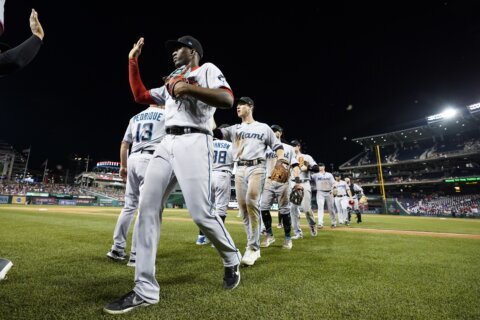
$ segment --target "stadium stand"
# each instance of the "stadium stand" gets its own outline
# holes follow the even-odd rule
[[[426,124],[407,129],[352,139],[365,149],[340,166],[341,170],[345,176],[353,177],[363,187],[366,194],[373,197],[380,195],[380,183],[376,153],[377,145],[379,149],[382,172],[387,198],[393,199],[410,199],[413,193],[417,195],[416,202],[409,201],[408,214],[471,216],[478,216],[478,199],[475,195],[480,193],[480,116],[476,113],[471,112],[468,107],[464,110],[458,110],[456,118],[444,118],[436,116],[429,117]],[[407,205],[401,200],[399,206]],[[467,203],[467,199],[474,199]]]

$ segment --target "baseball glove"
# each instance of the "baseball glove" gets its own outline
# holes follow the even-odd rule
[[[334,187],[332,191],[333,196],[335,197],[336,196],[338,192],[336,187]]]
[[[293,187],[291,192],[290,195],[290,202],[296,205],[301,205],[302,201],[303,201],[304,193],[303,187],[299,186],[301,185],[297,185]]]
[[[188,84],[196,84],[195,81],[185,77],[185,73],[190,69],[186,67],[180,72],[178,72],[182,69],[178,69],[173,72],[169,76],[164,78],[165,84],[165,86],[169,94],[172,98],[176,98],[175,91],[174,93],[175,87],[179,82],[184,82]]]
[[[304,165],[305,161],[303,156],[301,156],[298,158],[298,162],[300,167]]]
[[[288,163],[286,160],[282,159],[283,160],[277,160],[276,164],[272,171],[270,176],[271,180],[281,183],[285,183],[288,181],[290,173],[288,167]]]
[[[368,201],[367,197],[366,196],[362,196],[359,201],[359,203],[363,205],[367,203]]]
[[[167,78],[167,80],[165,84],[167,90],[169,94],[172,98],[176,98],[174,91],[175,87],[179,82],[183,82],[188,83],[187,77],[186,79],[182,74],[169,78]]]

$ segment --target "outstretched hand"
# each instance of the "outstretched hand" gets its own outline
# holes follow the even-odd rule
[[[142,37],[135,43],[134,43],[133,47],[129,53],[129,59],[137,58],[140,56],[142,48],[144,44],[144,38]]]
[[[38,19],[38,13],[34,10],[36,9],[32,9],[31,16],[30,14],[29,20],[30,28],[32,33],[36,36],[43,40],[44,36],[44,31]]]

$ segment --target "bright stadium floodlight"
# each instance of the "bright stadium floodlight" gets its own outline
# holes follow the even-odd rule
[[[429,124],[432,123],[446,119],[450,119],[455,117],[457,113],[457,110],[453,108],[447,108],[441,113],[430,116],[427,117],[427,121]]]
[[[449,108],[447,109],[443,112],[440,114],[444,117],[442,118],[449,119],[455,117],[455,116],[457,113],[457,111],[456,110],[452,108]]]

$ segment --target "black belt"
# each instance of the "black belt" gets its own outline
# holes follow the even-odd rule
[[[213,170],[213,171],[226,173],[230,173],[231,175],[231,171],[227,170]]]
[[[180,135],[194,133],[202,133],[207,134],[209,133],[203,130],[191,127],[180,127],[174,126],[172,127],[168,127],[166,128],[166,132],[167,134]]]
[[[239,160],[237,163],[238,166],[254,166],[260,164],[265,160],[262,159],[257,159],[253,160]]]
[[[318,190],[322,192],[327,192],[328,193],[332,191],[330,190]]]
[[[141,149],[134,152],[134,153],[149,154],[154,154],[155,150],[147,150]]]
[[[337,197],[346,197],[348,195],[336,195],[338,196],[334,196]]]

